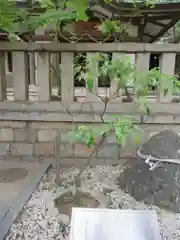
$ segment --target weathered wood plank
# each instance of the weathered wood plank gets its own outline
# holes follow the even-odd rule
[[[4,102],[0,102],[0,112],[28,112],[26,113],[33,112],[47,112],[51,113],[55,112],[60,113],[67,113],[65,102],[63,105],[60,101],[55,102],[51,101],[51,102],[12,102],[6,101]],[[174,116],[180,116],[180,109],[179,104],[165,103],[160,103],[152,102],[148,104],[152,111],[152,117],[159,113],[162,117],[169,115],[173,117]],[[113,101],[108,104],[106,112],[111,114],[114,113],[118,113],[127,114],[133,116],[137,114],[143,114],[139,109],[137,104],[135,103],[128,103],[124,104],[118,101],[117,102]],[[100,102],[96,102],[90,103],[86,102],[84,103],[72,102],[69,106],[69,111],[72,113],[77,113],[81,112],[86,114],[87,113],[91,113],[92,115],[92,108],[95,113],[101,113],[104,108],[104,104]],[[53,122],[53,117],[52,120]]]
[[[5,54],[4,52],[0,52],[0,100],[5,100],[6,98],[6,75],[5,60]]]
[[[119,236],[119,239],[134,240],[161,240],[159,226],[157,218],[156,212],[152,211],[142,211],[130,210],[108,209],[95,209],[77,208],[73,208],[72,211],[71,223],[70,236],[70,240],[117,240],[117,236]]]
[[[12,53],[13,65],[13,77],[14,95],[14,100],[17,101],[23,101],[28,100],[28,56],[26,52],[14,52]]]
[[[41,101],[49,101],[51,97],[51,91],[50,74],[50,62],[49,53],[44,53],[46,52],[37,54],[37,77],[38,95],[38,100]]]
[[[14,42],[16,43],[0,43],[0,51],[25,51],[32,52],[36,51],[41,52],[39,51],[46,52],[44,51],[53,52],[106,52],[115,52],[136,53],[140,52],[143,53],[151,53],[149,52],[156,53],[180,53],[180,44],[173,44],[167,43],[159,44],[155,43],[151,44],[137,43],[93,43],[90,44],[86,43],[57,43],[29,43],[21,42],[23,43],[18,43]]]

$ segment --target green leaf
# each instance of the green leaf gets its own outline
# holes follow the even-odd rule
[[[89,149],[90,148],[94,145],[95,138],[94,140],[94,138],[91,134],[90,134],[86,136],[86,138],[85,142]]]
[[[39,1],[39,3],[42,8],[46,8],[53,7],[53,5],[52,0],[37,0],[38,3]]]
[[[118,21],[107,19],[105,20],[104,20],[98,28],[100,32],[101,31],[104,35],[110,35],[116,32],[121,32],[120,26],[120,22]]]
[[[85,75],[86,85],[89,91],[92,91],[93,89],[93,77],[90,72]]]
[[[74,142],[78,142],[84,144],[86,144],[89,148],[93,146],[91,145],[94,145],[95,141],[95,139],[93,135],[92,129],[87,126],[77,126],[75,129],[68,133],[68,135],[69,141]]]
[[[138,144],[139,144],[139,137],[136,135],[135,139],[135,143]]]
[[[86,11],[88,8],[89,4],[87,0],[69,0],[67,3],[67,7],[71,8],[70,9],[72,8],[76,13],[76,20],[82,20],[84,21],[88,19],[87,16]]]

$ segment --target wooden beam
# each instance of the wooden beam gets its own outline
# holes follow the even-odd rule
[[[174,18],[176,19],[172,19],[170,22],[170,23],[167,24],[166,27],[165,27],[155,36],[151,39],[151,43],[155,42],[155,41],[163,35],[166,34],[164,33],[168,31],[168,29],[169,29],[175,25],[179,20],[180,19]]]
[[[148,16],[147,19],[149,21],[155,19],[156,21],[161,20],[170,20],[174,17],[178,17],[177,18],[179,17],[179,13],[173,13],[175,14],[171,13],[162,13],[164,14],[160,13],[158,14],[153,14],[152,16]]]
[[[154,7],[153,8],[149,8],[149,6],[145,6],[144,2],[136,2],[136,6],[139,11],[146,12],[144,11],[149,11],[153,12],[156,11],[160,11],[164,12],[167,11],[171,12],[175,10],[176,11],[180,11],[180,4],[179,2],[169,3],[164,3],[166,4],[160,3],[156,3]],[[118,8],[123,10],[128,9],[128,10],[130,9],[134,10],[134,6],[132,2],[127,2],[119,1],[118,4],[116,0],[112,0],[111,3],[111,5],[118,9]],[[104,0],[100,0],[101,4],[103,1]]]
[[[115,52],[136,53],[150,52],[169,53],[180,53],[180,45],[178,44],[168,44],[170,43],[158,44],[156,43],[152,44],[146,43],[148,44],[142,43],[93,43],[89,44],[85,43],[33,43],[17,42],[11,43],[13,42],[7,42],[3,43],[0,43],[0,51],[5,52],[11,51],[20,52]]]
[[[144,32],[147,22],[146,18],[143,18],[141,21],[140,25],[139,26],[138,36],[140,40],[140,42],[143,38]]]
[[[148,19],[148,22],[158,26],[165,27],[167,26],[167,24],[159,22],[158,21],[154,19],[150,19],[149,21]]]
[[[150,38],[153,38],[154,36],[148,33],[144,33],[144,36],[146,36]]]

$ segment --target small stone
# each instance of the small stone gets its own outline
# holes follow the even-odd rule
[[[55,208],[52,208],[48,209],[48,214],[52,217],[57,217],[59,213],[57,209]]]
[[[58,222],[62,222],[66,225],[68,225],[70,223],[70,219],[68,215],[63,214],[59,214],[57,218]]]

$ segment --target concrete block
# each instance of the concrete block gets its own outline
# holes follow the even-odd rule
[[[28,131],[28,142],[31,143],[36,143],[37,141],[37,134],[36,129],[30,128],[29,126]]]
[[[74,148],[72,144],[61,144],[60,149],[60,155],[61,157],[65,157],[70,158],[68,157],[73,157],[74,153]]]
[[[55,153],[55,144],[53,143],[36,143],[34,146],[34,155],[37,156],[53,156]]]
[[[10,144],[8,143],[0,143],[0,154],[1,156],[4,155],[8,154],[10,149]]]
[[[18,129],[14,129],[14,141],[17,142],[23,142],[26,141],[24,142],[28,141],[28,132],[27,128],[24,129],[22,128]]]
[[[1,128],[0,131],[0,141],[3,142],[8,142],[9,140],[9,142],[13,141],[14,138],[13,129],[9,128]]]
[[[11,145],[11,150],[10,148],[11,155],[18,156],[24,155],[25,156],[30,156],[28,155],[32,156],[31,155],[33,156],[33,144],[27,143],[14,143],[12,144]]]
[[[37,130],[37,141],[40,142],[55,142],[56,138],[56,130]]]
[[[90,156],[91,152],[89,150],[88,152],[88,147],[86,145],[80,144],[75,144],[75,148],[74,151],[75,157],[85,157],[85,158]]]

